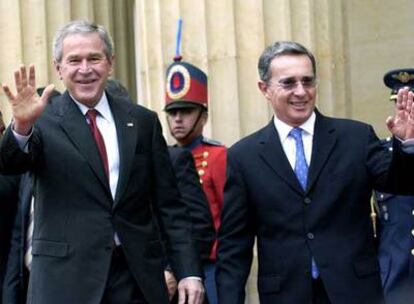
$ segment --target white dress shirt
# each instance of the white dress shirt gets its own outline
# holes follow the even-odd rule
[[[109,176],[110,185],[111,193],[114,200],[116,192],[119,176],[119,159],[120,161],[119,152],[119,148],[116,127],[115,123],[105,92],[99,101],[94,108],[100,113],[96,118],[96,122],[104,140],[108,160]],[[86,113],[90,108],[78,102],[75,98],[71,96],[75,102],[86,119]]]
[[[295,167],[296,145],[293,137],[289,136],[289,134],[293,127],[280,120],[274,115],[274,124],[278,133],[283,148],[286,156],[293,170]],[[305,157],[309,168],[312,154],[312,147],[315,121],[316,117],[314,111],[309,118],[303,124],[298,127],[302,129],[302,138],[304,149]]]

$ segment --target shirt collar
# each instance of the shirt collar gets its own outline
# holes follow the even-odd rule
[[[274,114],[274,124],[279,135],[280,140],[283,142],[288,137],[289,133],[293,128],[293,127],[287,124],[279,119]],[[315,112],[312,112],[311,116],[301,125],[299,126],[304,132],[305,133],[310,135],[313,136],[314,132],[314,128],[316,117],[316,116]]]
[[[95,106],[94,109],[96,109],[103,118],[108,121],[112,121],[112,117],[110,108],[108,100],[105,92],[104,91],[101,98]],[[85,116],[87,112],[90,108],[86,106],[78,101],[71,95],[70,94],[71,97],[79,108],[83,115]]]

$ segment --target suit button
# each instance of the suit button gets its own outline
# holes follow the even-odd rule
[[[412,214],[414,217],[414,210],[412,210]]]
[[[411,255],[413,255],[414,257],[414,249],[411,250]]]
[[[412,228],[411,233],[414,237],[414,229],[413,230]]]
[[[314,234],[310,232],[307,233],[307,238],[311,240],[315,239],[314,238]]]
[[[305,197],[303,202],[308,205],[309,204],[311,203],[311,199],[309,197]]]

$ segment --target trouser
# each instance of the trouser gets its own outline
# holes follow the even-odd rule
[[[216,282],[215,276],[216,268],[215,262],[209,261],[203,265],[203,270],[205,278],[204,287],[205,285],[206,295],[207,300],[208,298],[208,303],[211,304],[217,304],[218,302]]]
[[[148,304],[129,269],[124,253],[120,245],[114,248],[112,256],[109,274],[101,304]]]

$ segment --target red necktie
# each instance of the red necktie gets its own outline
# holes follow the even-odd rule
[[[102,135],[97,126],[96,121],[96,117],[99,113],[96,109],[91,109],[87,111],[86,115],[89,121],[89,125],[100,154],[104,167],[106,176],[109,180],[109,170],[107,154],[105,144]]]

